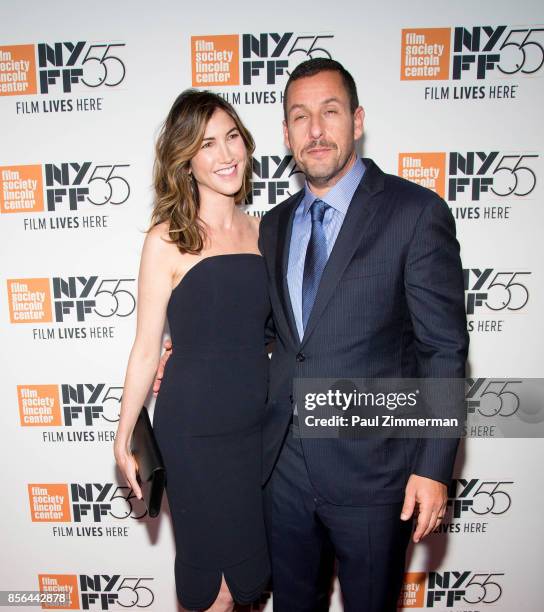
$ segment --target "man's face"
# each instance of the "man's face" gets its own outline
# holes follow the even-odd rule
[[[285,144],[292,152],[298,167],[303,171],[312,187],[320,191],[326,191],[336,183],[351,167],[355,159],[355,142],[363,133],[364,110],[359,106],[353,114],[350,109],[349,97],[340,74],[334,71],[324,71],[313,76],[296,80],[289,86],[287,102],[287,117],[283,124]]]

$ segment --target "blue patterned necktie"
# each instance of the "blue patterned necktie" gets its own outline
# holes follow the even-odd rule
[[[303,276],[302,293],[302,315],[303,329],[305,329],[313,307],[317,293],[322,274],[327,261],[327,245],[326,238],[323,227],[323,221],[325,213],[329,206],[320,199],[315,199],[310,208],[312,224],[311,234],[306,253]]]

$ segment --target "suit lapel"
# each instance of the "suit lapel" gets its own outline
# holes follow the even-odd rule
[[[309,318],[301,344],[302,348],[314,330],[320,317],[331,298],[344,271],[353,256],[355,251],[364,239],[364,234],[370,223],[376,211],[376,207],[371,205],[372,196],[384,189],[384,176],[381,170],[369,159],[362,159],[366,167],[365,173],[355,192],[324,270],[312,311]]]
[[[290,332],[291,337],[295,345],[299,345],[299,338],[289,293],[287,281],[287,275],[290,243],[294,216],[297,207],[304,194],[304,190],[293,196],[293,202],[282,210],[278,217],[278,221],[275,270],[275,286],[277,290],[285,319],[286,324]]]

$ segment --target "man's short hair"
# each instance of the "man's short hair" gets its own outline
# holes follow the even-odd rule
[[[327,58],[313,58],[298,65],[291,74],[285,86],[283,104],[284,114],[284,118],[287,119],[287,102],[288,90],[292,82],[303,78],[310,77],[325,71],[331,71],[339,73],[342,78],[349,99],[351,112],[354,113],[359,105],[358,95],[355,82],[351,74],[337,61]]]

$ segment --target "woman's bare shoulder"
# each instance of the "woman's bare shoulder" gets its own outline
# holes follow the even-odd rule
[[[148,230],[145,242],[146,246],[150,247],[154,250],[158,250],[166,253],[172,250],[176,250],[174,245],[170,237],[169,230],[170,227],[168,222],[164,221],[155,225]]]
[[[152,241],[166,240],[167,242],[169,239],[169,221],[163,221],[153,226],[148,230],[147,234]]]
[[[169,222],[163,222],[154,226],[148,230],[143,246],[142,257],[153,261],[158,264],[172,268],[178,254],[178,250],[176,244],[171,241],[169,234]]]

